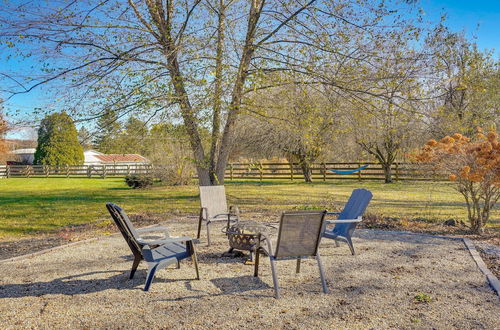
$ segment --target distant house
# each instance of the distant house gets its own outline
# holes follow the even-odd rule
[[[24,149],[17,149],[10,152],[15,155],[16,159],[15,163],[18,163],[30,165],[33,164],[34,160],[34,156],[36,149],[34,148],[28,148]]]
[[[137,154],[106,154],[93,150],[88,150],[84,152],[84,165],[145,165],[150,164],[149,160],[142,156]],[[13,150],[12,153],[15,154],[18,161],[15,163],[20,163],[30,165],[32,165],[34,160],[35,148],[29,148],[25,149],[21,149]]]
[[[85,161],[84,159],[84,165],[145,165],[150,164],[149,160],[142,156],[138,154],[106,154],[93,150],[88,150],[84,152]]]

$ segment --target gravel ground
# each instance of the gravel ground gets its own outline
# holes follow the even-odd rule
[[[117,235],[57,250],[31,258],[0,264],[0,325],[1,329],[18,328],[241,328],[422,328],[500,329],[500,304],[498,298],[488,285],[484,276],[478,269],[461,241],[370,230],[359,230],[354,242],[358,255],[352,257],[346,245],[336,248],[332,241],[322,241],[321,251],[330,293],[323,295],[315,260],[304,260],[300,274],[295,276],[295,261],[278,261],[278,275],[283,297],[279,300],[274,299],[269,261],[263,258],[260,278],[253,278],[253,266],[243,265],[243,258],[224,258],[220,256],[227,248],[227,239],[214,228],[213,232],[214,244],[209,248],[202,242],[198,247],[201,281],[193,280],[195,274],[191,260],[182,260],[181,269],[166,269],[158,272],[150,292],[142,292],[146,272],[143,264],[133,280],[127,279],[132,262],[129,249],[122,237]],[[193,235],[196,220],[185,219],[167,223],[174,235]]]

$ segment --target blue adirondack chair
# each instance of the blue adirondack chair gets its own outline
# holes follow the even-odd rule
[[[355,251],[352,242],[352,235],[358,223],[362,221],[362,216],[372,198],[372,194],[369,190],[363,189],[355,189],[352,193],[342,212],[329,212],[328,215],[338,215],[337,220],[326,220],[327,225],[332,224],[336,224],[332,229],[327,228],[323,233],[323,237],[335,240],[336,245],[339,246],[339,241],[345,242],[349,245],[352,255],[355,255]]]
[[[195,247],[195,241],[190,237],[169,237],[168,230],[164,227],[160,227],[141,229],[135,229],[125,212],[118,206],[112,203],[107,203],[106,206],[116,224],[126,241],[135,257],[130,275],[130,279],[132,279],[140,262],[144,259],[148,265],[148,271],[144,291],[148,291],[151,285],[157,270],[164,268],[171,264],[176,263],[178,268],[180,267],[180,260],[191,257],[195,267],[196,275],[196,279],[199,280],[199,274],[197,258]],[[159,231],[163,231],[166,237],[158,240],[148,240],[141,237],[140,234]]]

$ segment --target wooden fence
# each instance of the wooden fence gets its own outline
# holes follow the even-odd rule
[[[153,165],[96,165],[64,166],[22,165],[0,166],[0,178],[11,178],[22,177],[26,178],[39,177],[51,178],[56,177],[86,177],[91,178],[124,177],[130,174],[149,174],[153,169]],[[228,165],[225,176],[226,180],[252,179],[257,180],[278,180],[303,181],[304,177],[299,164],[295,163],[263,163],[232,163]],[[344,179],[349,180],[384,180],[384,172],[381,165],[377,163],[317,163],[312,166],[312,175],[313,181],[323,181]],[[393,180],[426,180],[430,181],[445,180],[445,176],[430,165],[411,163],[395,163],[392,167]],[[329,171],[329,169],[344,170],[350,170],[358,168],[363,165],[368,165],[366,169],[345,175],[339,174]],[[165,169],[168,166],[156,166]]]
[[[68,178],[73,177],[104,178],[109,177],[124,177],[131,174],[146,174],[150,173],[152,169],[152,165],[73,165],[57,166],[35,165],[7,165],[5,166],[0,166],[0,177],[9,178],[23,177],[26,178],[38,178],[45,177],[47,178],[64,177]]]
[[[225,177],[230,180],[247,179],[266,180],[283,179],[287,179],[291,181],[298,180],[300,181],[305,180],[299,163],[235,163],[228,165]],[[385,178],[382,166],[378,163],[330,163],[315,163],[312,167],[312,177],[313,181],[323,181],[344,179],[347,180],[384,180]],[[424,180],[428,181],[435,180],[446,180],[446,176],[439,172],[432,166],[426,164],[408,163],[394,163],[391,169],[393,180]],[[364,165],[369,165],[365,169],[349,174],[337,174],[329,170],[332,169],[343,171],[347,171],[359,168]]]

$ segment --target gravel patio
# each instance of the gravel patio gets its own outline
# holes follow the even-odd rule
[[[142,291],[146,274],[145,265],[140,266],[134,280],[128,280],[132,260],[129,248],[121,236],[115,235],[63,248],[29,258],[0,263],[0,328],[204,328],[208,327],[231,328],[427,328],[470,328],[500,329],[500,300],[488,283],[461,241],[420,235],[367,230],[358,230],[354,242],[358,255],[352,257],[345,243],[337,249],[331,240],[323,240],[320,250],[323,258],[330,294],[323,294],[315,260],[304,260],[300,275],[295,275],[295,261],[281,261],[277,263],[282,299],[274,299],[269,261],[263,257],[260,278],[253,278],[253,266],[243,265],[243,258],[229,258],[220,256],[227,248],[227,239],[214,228],[212,246],[208,249],[203,241],[198,246],[201,281],[194,280],[195,272],[190,260],[183,260],[180,269],[166,269],[157,273],[150,292]],[[194,235],[196,220],[182,219],[165,223],[175,236]]]

